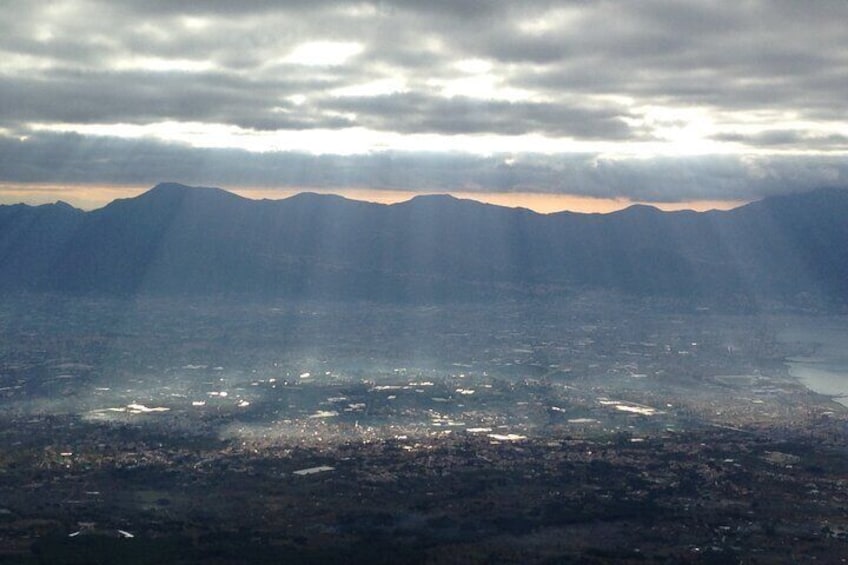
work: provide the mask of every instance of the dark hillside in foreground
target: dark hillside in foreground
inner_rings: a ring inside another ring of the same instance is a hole
[[[99,210],[84,212],[62,203],[44,206],[0,206],[0,285],[5,290],[114,293],[242,293],[279,296],[434,300],[562,292],[574,288],[603,288],[639,294],[700,298],[847,301],[848,289],[848,190],[828,189],[767,199],[729,212],[665,212],[639,205],[612,214],[542,214],[442,196],[422,196],[390,206],[306,193],[283,200],[249,200],[219,189],[161,184],[136,198],[118,200]]]

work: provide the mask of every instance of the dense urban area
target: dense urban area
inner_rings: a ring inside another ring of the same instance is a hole
[[[816,340],[786,340],[786,328],[845,323],[844,317],[753,305],[740,314],[684,302],[627,299],[609,293],[582,293],[567,298],[435,305],[268,300],[138,298],[134,300],[28,295],[0,304],[0,559],[14,563],[511,562],[837,562],[848,559],[848,467],[845,439],[846,406],[807,388],[791,373],[786,360],[814,356]]]

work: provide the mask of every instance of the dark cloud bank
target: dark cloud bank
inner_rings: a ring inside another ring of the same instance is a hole
[[[600,197],[620,197],[649,202],[679,202],[696,199],[719,200],[725,199],[754,200],[773,194],[801,191],[815,187],[848,185],[848,162],[843,158],[802,156],[748,158],[732,156],[678,157],[612,160],[592,155],[545,155],[519,154],[482,157],[468,154],[387,152],[353,156],[318,155],[290,152],[255,153],[231,149],[202,149],[153,141],[40,133],[23,140],[0,136],[0,174],[3,181],[17,183],[95,183],[151,186],[163,179],[211,185],[301,188],[359,188],[433,190],[525,191],[575,194]]]

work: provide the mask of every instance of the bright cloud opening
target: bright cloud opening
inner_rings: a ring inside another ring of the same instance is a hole
[[[360,43],[349,42],[316,41],[303,43],[294,48],[283,60],[286,63],[308,66],[335,66],[342,65],[363,51],[363,47]]]

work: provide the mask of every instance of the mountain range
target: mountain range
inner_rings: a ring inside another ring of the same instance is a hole
[[[215,294],[403,300],[449,300],[565,293],[575,289],[606,289],[642,295],[714,299],[848,302],[848,189],[826,188],[805,193],[772,197],[728,211],[666,212],[642,204],[608,214],[555,213],[543,214],[440,195],[419,196],[402,203],[387,205],[350,200],[339,196],[304,193],[282,200],[251,200],[220,189],[163,183],[136,197],[117,200],[100,209],[86,212],[66,204],[0,206],[0,290],[120,294]]]

